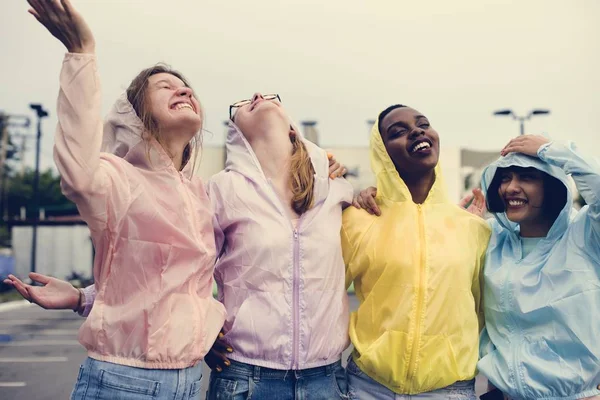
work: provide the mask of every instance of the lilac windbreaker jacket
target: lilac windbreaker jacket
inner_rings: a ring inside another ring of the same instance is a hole
[[[216,219],[223,234],[223,242],[215,270],[215,278],[218,288],[218,298],[225,306],[228,316],[224,326],[225,338],[235,350],[229,357],[234,360],[275,369],[305,369],[329,364],[339,360],[343,351],[348,345],[348,300],[345,288],[345,265],[342,257],[340,233],[343,207],[352,202],[352,186],[344,179],[329,180],[327,152],[303,138],[315,171],[314,206],[301,216],[295,229],[286,212],[286,208],[265,176],[249,143],[234,124],[230,123],[226,146],[227,158],[225,170],[215,175],[208,184],[209,196],[214,206]],[[217,249],[220,236],[217,231]]]

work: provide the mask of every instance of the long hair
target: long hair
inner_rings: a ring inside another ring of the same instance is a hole
[[[149,140],[153,136],[159,143],[163,144],[159,125],[151,114],[147,96],[148,80],[151,76],[161,73],[168,73],[180,79],[187,87],[191,88],[188,82],[182,74],[175,70],[164,64],[158,64],[149,68],[142,70],[132,81],[126,91],[127,99],[132,105],[137,115],[143,124],[147,134],[142,136],[145,140]],[[201,129],[185,147],[182,158],[182,168],[189,162],[193,152],[194,156],[192,174],[195,169],[198,155],[201,151],[202,141]],[[200,111],[202,116],[202,108]]]
[[[313,206],[314,198],[314,169],[309,154],[305,145],[292,128],[290,134],[290,138],[293,148],[290,160],[290,182],[292,193],[292,207],[295,212],[300,215],[306,212]]]

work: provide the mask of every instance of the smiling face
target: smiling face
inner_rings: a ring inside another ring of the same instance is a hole
[[[287,134],[289,134],[290,128],[290,120],[284,108],[279,100],[275,98],[268,100],[260,93],[255,93],[250,100],[249,103],[237,108],[234,112],[233,117],[233,121],[248,140],[261,136],[268,130],[273,129],[280,129]]]
[[[192,89],[187,86],[181,79],[169,73],[158,73],[148,77],[147,92],[147,104],[152,117],[156,123],[161,133],[171,134],[174,132],[180,132],[191,137],[190,139],[199,131],[202,125],[202,117],[200,104],[194,97]]]
[[[544,173],[534,168],[530,168],[510,167],[505,169],[500,169],[497,173],[500,183],[498,189],[498,193],[505,206],[506,214],[509,220],[516,223],[525,224],[539,221],[545,219],[544,211],[543,207],[545,194],[544,185],[545,178]]]
[[[428,119],[421,113],[409,107],[400,107],[394,109],[382,118],[379,127],[380,132],[386,149],[401,177],[419,175],[431,171],[437,165],[439,157],[439,135],[431,126]]]

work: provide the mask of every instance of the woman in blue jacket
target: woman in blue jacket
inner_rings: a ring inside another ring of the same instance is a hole
[[[487,199],[488,210],[496,217],[491,221],[492,231],[484,271],[484,310],[486,326],[481,335],[479,369],[505,396],[515,399],[565,399],[600,398],[600,289],[600,164],[582,158],[572,143],[562,145],[540,136],[526,135],[512,140],[502,151],[502,157],[487,167],[483,174],[482,187]],[[566,175],[571,175],[579,192],[587,204],[578,212],[572,208],[573,201]]]

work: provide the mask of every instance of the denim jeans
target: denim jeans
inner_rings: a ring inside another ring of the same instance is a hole
[[[416,399],[429,399],[433,400],[437,399],[472,400],[476,400],[475,385],[475,380],[457,382],[447,387],[429,392],[412,395],[405,395],[397,394],[371,378],[361,370],[351,358],[347,366],[347,373],[350,399],[367,400],[393,400]]]
[[[340,361],[326,366],[301,370],[278,370],[261,367],[230,360],[232,364],[219,373],[212,370],[210,377],[210,382],[207,396],[207,400],[244,400],[248,399],[257,400],[323,400],[348,399],[345,372]]]
[[[202,375],[202,368],[200,363],[196,366],[184,369],[144,369],[99,361],[88,357],[81,366],[78,378],[71,396],[71,400],[87,400],[91,399],[98,400],[144,400],[157,399],[184,400],[200,400],[200,383]]]

